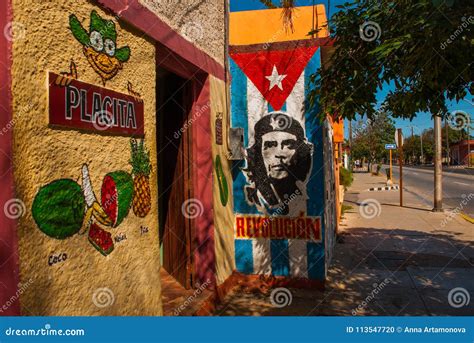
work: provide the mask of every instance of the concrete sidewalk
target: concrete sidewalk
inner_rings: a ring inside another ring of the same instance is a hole
[[[474,315],[474,286],[473,272],[474,268],[473,225],[459,216],[448,213],[434,213],[412,193],[404,192],[405,208],[398,207],[399,195],[398,191],[369,192],[369,188],[385,185],[385,178],[364,173],[355,174],[354,184],[346,193],[345,203],[353,207],[344,216],[324,292],[315,290],[290,289],[292,296],[291,304],[282,308],[273,307],[269,299],[270,291],[265,294],[237,289],[229,295],[214,315]]]

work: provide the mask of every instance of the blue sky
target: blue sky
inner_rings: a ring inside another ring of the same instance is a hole
[[[410,126],[414,126],[414,133],[416,134],[425,129],[431,128],[433,126],[433,122],[429,113],[418,113],[417,117],[411,121],[407,120],[396,119],[395,121],[397,128],[402,128],[405,135],[411,134],[411,130]],[[257,0],[231,0],[230,3],[231,11],[242,11],[256,9],[262,9],[267,8]],[[450,111],[459,110],[464,111],[470,114],[472,119],[472,114],[474,107],[472,103],[474,99],[469,96],[459,103],[452,102],[448,104],[448,108]],[[330,5],[329,11],[330,15],[334,14],[338,10],[336,6],[348,1],[346,0],[334,0],[329,1]],[[379,92],[377,98],[379,103],[382,102],[386,94],[390,91],[390,87],[388,86]],[[305,6],[313,4],[313,0],[296,0],[297,6]],[[328,9],[328,1],[319,1],[315,0],[315,4],[324,4]],[[346,137],[348,137],[348,126],[346,122],[345,128],[346,130]],[[279,1],[272,0],[278,5]]]

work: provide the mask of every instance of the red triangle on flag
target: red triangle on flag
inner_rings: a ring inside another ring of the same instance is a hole
[[[307,47],[303,46],[294,48],[290,50],[262,50],[255,52],[248,52],[230,53],[230,55],[235,62],[251,81],[273,108],[275,110],[280,110],[293,89],[296,83],[307,64],[317,50],[318,46],[313,46]]]

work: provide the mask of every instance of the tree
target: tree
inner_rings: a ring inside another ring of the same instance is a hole
[[[351,152],[353,159],[366,159],[371,163],[380,162],[388,159],[388,153],[385,148],[385,144],[393,142],[395,130],[394,122],[385,112],[381,112],[371,120],[370,119],[365,122],[360,119],[354,126],[354,135],[352,148],[352,152]]]
[[[383,108],[394,117],[413,118],[417,112],[429,112],[435,114],[447,112],[446,101],[454,99],[459,100],[464,98],[468,91],[473,95],[474,89],[472,82],[474,71],[472,60],[473,37],[471,24],[474,20],[474,16],[465,15],[474,12],[474,2],[469,0],[406,0],[388,1],[357,0],[338,6],[341,10],[332,16],[329,29],[334,40],[334,52],[327,67],[313,76],[314,86],[310,98],[312,103],[321,103],[319,116],[323,119],[327,113],[336,113],[340,117],[354,119],[356,114],[365,115],[370,119],[377,113],[376,92],[389,84],[394,88],[384,98]]]
[[[293,14],[295,6],[295,0],[281,0],[280,2],[280,6],[283,10],[282,17],[284,29],[288,31],[292,31],[294,30],[293,21]],[[260,2],[269,8],[274,9],[279,7],[273,3],[272,0],[259,0]]]

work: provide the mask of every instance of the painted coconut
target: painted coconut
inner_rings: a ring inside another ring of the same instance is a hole
[[[119,225],[128,214],[131,204],[133,196],[133,179],[131,175],[124,171],[116,171],[107,174],[104,178],[101,190],[101,201],[102,207],[112,222],[112,226],[115,227]]]
[[[34,199],[32,207],[32,214],[35,221],[41,231],[51,237],[58,239],[64,239],[74,235],[81,229],[84,217],[86,203],[81,188],[74,180],[68,179],[58,179],[40,188]]]

